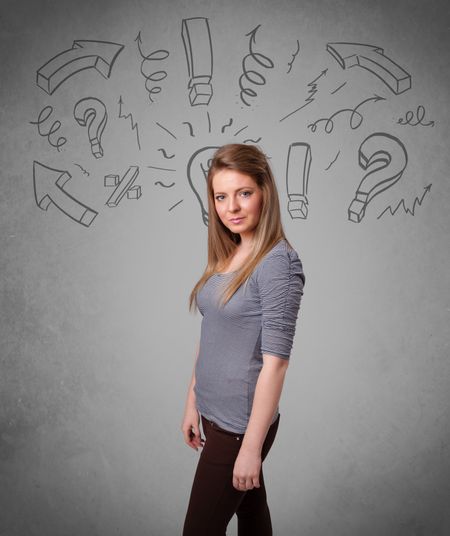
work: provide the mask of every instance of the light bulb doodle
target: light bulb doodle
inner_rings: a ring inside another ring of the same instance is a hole
[[[79,124],[84,127],[88,126],[88,133],[92,154],[97,158],[103,157],[103,149],[101,145],[101,137],[107,122],[108,117],[105,105],[98,98],[88,97],[77,102],[73,110],[74,117]]]
[[[213,90],[211,82],[213,71],[213,54],[210,30],[207,18],[197,17],[182,20],[182,38],[186,54],[189,78],[188,89],[189,87],[189,98],[191,106],[202,105],[208,105],[213,95]]]
[[[200,149],[193,153],[187,165],[187,175],[189,183],[200,204],[202,221],[206,225],[208,225],[208,207],[206,187],[206,181],[211,160],[214,154],[219,147],[217,146],[208,146]]]
[[[307,194],[310,168],[312,159],[311,154],[311,149],[308,143],[297,142],[290,144],[287,157],[286,178],[286,184],[288,199],[288,211],[292,219],[306,219],[308,214],[308,201]],[[298,179],[299,173],[301,177],[301,183]]]
[[[360,146],[358,152],[359,164],[364,170],[371,169],[362,179],[355,193],[355,196],[348,209],[348,220],[359,223],[364,218],[366,209],[369,202],[377,195],[391,187],[400,179],[407,165],[408,157],[405,147],[399,139],[387,133],[374,133],[366,138]]]
[[[380,79],[396,94],[403,93],[411,88],[411,78],[410,74],[384,54],[384,50],[377,46],[358,43],[353,43],[339,42],[337,43],[328,43],[326,47],[327,51],[333,56],[343,69],[358,66],[371,72]]]
[[[88,227],[99,213],[73,197],[66,191],[64,187],[71,178],[71,174],[66,170],[58,170],[45,165],[35,160],[33,166],[33,178],[34,192],[36,203],[40,209],[47,211],[48,207],[53,203],[57,208],[76,222]]]
[[[121,180],[118,175],[114,174],[106,175],[104,178],[104,187],[115,187],[113,192],[105,204],[111,208],[116,208],[126,194],[128,199],[138,199],[142,196],[141,185],[133,185],[139,173],[139,166],[130,166]]]
[[[66,80],[78,72],[85,69],[94,68],[105,78],[109,78],[113,65],[125,45],[110,42],[89,40],[75,40],[71,49],[62,52],[52,58],[38,69],[36,79],[36,84],[50,95]]]

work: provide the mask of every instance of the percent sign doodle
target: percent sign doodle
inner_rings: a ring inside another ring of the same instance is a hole
[[[183,19],[182,24],[182,37],[187,60],[189,79],[188,88],[190,89],[189,96],[191,106],[202,105],[208,105],[213,94],[211,82],[213,71],[213,54],[210,30],[207,18],[199,17],[195,18]]]
[[[311,160],[311,149],[309,144],[300,142],[290,144],[288,152],[286,174],[286,184],[288,199],[288,211],[292,219],[306,219],[308,212],[308,204],[307,193]],[[301,186],[298,181],[298,174],[300,170],[302,178]]]
[[[98,99],[89,97],[80,100],[76,104],[73,111],[76,121],[83,127],[88,126],[88,133],[92,154],[97,158],[103,157],[103,149],[101,145],[101,137],[107,122],[107,113],[105,105]]]
[[[348,209],[348,220],[359,223],[363,219],[368,203],[377,195],[391,187],[400,179],[407,164],[408,158],[406,150],[402,142],[397,138],[391,135],[384,133],[374,133],[366,138],[362,143],[358,150],[359,164],[364,170],[370,169],[369,173],[366,174],[361,181],[356,191],[355,196]]]

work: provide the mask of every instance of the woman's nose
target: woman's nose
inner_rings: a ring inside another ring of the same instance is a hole
[[[237,210],[239,210],[239,205],[238,200],[232,197],[230,197],[229,200],[228,209],[230,212],[234,212]]]

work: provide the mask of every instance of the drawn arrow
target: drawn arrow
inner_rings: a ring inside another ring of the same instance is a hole
[[[333,56],[344,69],[357,65],[371,72],[385,83],[396,95],[404,92],[411,88],[411,78],[410,74],[384,54],[384,50],[378,46],[356,43],[328,43],[326,47],[327,51]]]
[[[114,63],[118,55],[124,47],[124,45],[104,41],[82,40],[75,40],[71,49],[66,50],[55,56],[39,68],[37,72],[36,82],[38,86],[49,94],[52,94],[64,81],[78,72],[85,69],[94,68],[105,78],[109,78]]]
[[[71,178],[69,171],[53,169],[34,160],[33,167],[33,178],[35,199],[39,208],[46,211],[51,203],[55,205],[68,216],[78,223],[88,227],[99,213],[83,204],[65,191],[63,187]]]

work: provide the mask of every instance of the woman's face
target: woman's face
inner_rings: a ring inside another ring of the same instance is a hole
[[[240,234],[241,238],[246,237],[251,238],[259,222],[262,207],[263,195],[262,191],[253,178],[238,171],[226,169],[222,169],[214,174],[212,181],[214,200],[216,210],[219,217],[223,224],[234,233]]]

